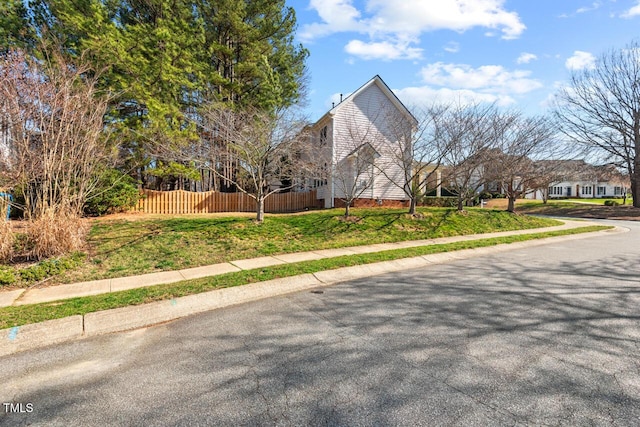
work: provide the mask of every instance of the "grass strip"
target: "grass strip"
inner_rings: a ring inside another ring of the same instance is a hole
[[[453,251],[493,246],[530,240],[598,231],[614,228],[610,226],[588,226],[572,229],[483,239],[390,250],[373,253],[342,256],[249,270],[168,284],[98,295],[38,304],[0,308],[0,329],[76,315],[82,315],[92,312],[142,304],[196,294],[208,291],[274,279],[352,266]]]

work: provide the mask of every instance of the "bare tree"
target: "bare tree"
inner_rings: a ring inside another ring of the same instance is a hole
[[[64,211],[79,215],[97,180],[95,172],[107,157],[103,119],[106,109],[106,100],[98,94],[95,85],[95,78],[88,77],[89,67],[67,64],[60,55],[43,61],[36,61],[19,52],[11,52],[3,56],[0,66],[0,109],[8,119],[9,127],[7,167],[2,174],[15,185],[20,187],[26,196],[25,214],[29,217],[41,217],[47,210]]]
[[[201,137],[198,142],[182,150],[177,156],[183,160],[192,162],[196,168],[210,170],[222,180],[226,180],[240,191],[252,197],[256,202],[256,220],[261,223],[264,219],[264,201],[273,194],[303,186],[318,171],[313,157],[311,141],[302,120],[296,118],[292,110],[285,110],[270,112],[253,108],[233,109],[225,106],[213,104],[205,107],[199,118],[199,124]],[[231,165],[237,165],[234,173],[229,174],[227,169]]]
[[[38,258],[54,255],[75,249],[83,243],[78,223],[85,202],[91,195],[98,180],[96,171],[108,158],[109,152],[106,147],[103,119],[108,101],[97,93],[95,75],[86,65],[69,63],[59,54],[50,51],[51,56],[37,62],[20,51],[10,51],[0,56],[0,110],[6,128],[3,133],[5,151],[0,180],[21,191],[25,197],[24,216],[36,222],[31,230],[35,244],[33,255]]]
[[[438,126],[438,140],[447,147],[446,153],[443,157],[443,162],[446,166],[443,175],[443,187],[457,196],[457,211],[463,211],[465,203],[477,196],[479,189],[486,184],[485,176],[486,168],[494,143],[491,125],[491,121],[498,111],[494,105],[483,105],[479,104],[465,105],[452,105],[441,117]]]
[[[623,49],[609,51],[598,58],[594,68],[575,72],[570,79],[569,85],[558,93],[557,98],[556,112],[564,134],[573,140],[607,153],[609,160],[626,169],[630,178],[634,207],[640,207],[640,43],[633,42]]]
[[[560,154],[562,145],[555,139],[556,129],[555,124],[546,116],[526,117],[517,111],[497,112],[491,116],[491,136],[494,149],[489,152],[485,173],[485,179],[496,183],[508,199],[507,211],[514,212],[516,200],[521,197],[536,184],[539,170],[536,166],[536,160],[555,158]]]
[[[427,185],[432,182],[449,150],[449,140],[440,139],[438,133],[441,129],[441,121],[449,106],[434,104],[426,108],[411,107],[413,117],[409,118],[399,110],[392,106],[384,112],[388,125],[389,136],[385,151],[387,161],[378,163],[379,171],[394,185],[401,189],[409,200],[409,214],[415,214],[418,200],[423,196]],[[399,177],[389,173],[399,168],[403,174]]]
[[[539,192],[542,198],[543,203],[546,204],[549,198],[549,188],[565,180],[569,171],[570,160],[552,159],[544,159],[533,162],[533,170],[534,178],[530,182],[530,190],[534,192]]]

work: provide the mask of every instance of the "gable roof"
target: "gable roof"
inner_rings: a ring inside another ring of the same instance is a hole
[[[371,86],[376,85],[398,110],[407,117],[412,124],[412,126],[417,126],[418,120],[413,115],[399,99],[382,79],[379,75],[375,75],[373,78],[359,88],[344,99],[337,105],[335,106],[319,119],[316,123],[323,121],[328,116],[333,116],[348,101],[352,100]]]

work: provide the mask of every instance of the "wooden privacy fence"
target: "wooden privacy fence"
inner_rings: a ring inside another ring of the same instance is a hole
[[[198,192],[192,192],[180,190],[176,191],[165,191],[143,190],[143,197],[138,201],[137,210],[141,212],[153,214],[181,214],[227,212],[255,212],[256,208],[255,199],[244,193]],[[272,194],[265,201],[265,212],[274,213],[299,211],[309,208],[320,207],[319,202],[316,198],[316,190],[308,192],[293,192]]]

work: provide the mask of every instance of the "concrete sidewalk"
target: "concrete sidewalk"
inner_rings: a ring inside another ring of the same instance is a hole
[[[41,288],[31,288],[0,292],[0,307],[14,306],[55,301],[78,297],[102,294],[163,284],[168,284],[186,280],[214,276],[231,272],[235,272],[277,265],[349,255],[378,252],[388,250],[449,243],[525,234],[553,231],[582,227],[596,224],[591,222],[567,220],[563,219],[564,224],[559,226],[533,229],[498,232],[392,243],[387,243],[286,254],[233,261],[211,265],[174,271],[159,272],[140,275],[52,286]]]
[[[426,267],[482,255],[496,255],[503,252],[560,242],[570,241],[629,230],[622,227],[616,227],[612,230],[553,237],[493,246],[439,253],[376,263],[346,267],[221,289],[139,305],[122,307],[18,326],[0,330],[0,357],[18,352],[99,335],[147,327],[203,312],[264,299],[336,284],[351,280],[375,276],[382,274]],[[307,259],[318,259],[349,254],[373,252],[397,248],[436,244],[579,227],[594,224],[589,222],[566,221],[565,225],[551,228],[505,232],[418,241],[374,245],[259,258],[173,272],[158,273],[79,284],[57,286],[45,289],[33,289],[23,293],[23,297],[30,297],[29,301],[35,301],[37,297],[48,300],[69,298],[74,296],[110,292],[117,289],[128,289],[190,278],[212,276],[226,271],[239,271],[243,268],[257,268],[261,266],[282,264]],[[20,298],[14,305],[29,303]]]

